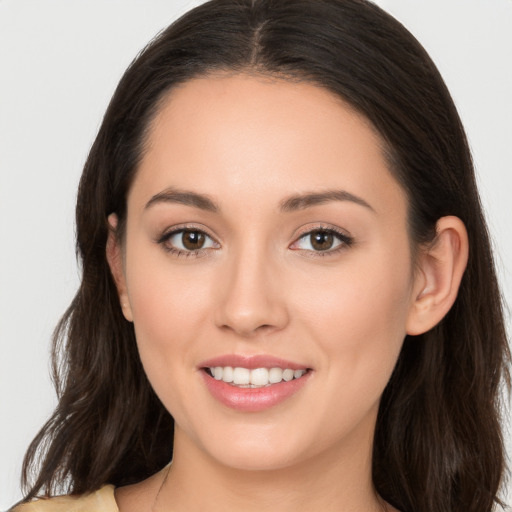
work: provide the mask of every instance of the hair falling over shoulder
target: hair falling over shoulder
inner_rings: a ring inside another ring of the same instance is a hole
[[[179,83],[220,70],[246,71],[295,80],[305,80],[332,91],[369,119],[385,142],[390,169],[406,191],[410,205],[409,222],[413,244],[427,243],[434,238],[436,221],[447,214],[459,217],[467,228],[470,246],[469,262],[455,304],[441,323],[424,335],[406,337],[396,368],[381,400],[373,451],[373,483],[382,498],[403,512],[489,512],[497,507],[506,472],[504,443],[500,423],[510,382],[510,355],[489,238],[478,195],[470,152],[458,113],[438,71],[422,47],[402,25],[369,1],[353,0],[212,0],[190,11],[152,41],[131,64],[117,87],[84,167],[76,208],[77,248],[82,266],[82,281],[75,298],[55,331],[53,346],[53,372],[60,403],[30,446],[22,469],[27,501],[38,495],[49,496],[57,492],[85,493],[108,483],[119,486],[137,482],[160,470],[172,458],[173,420],[153,392],[139,360],[133,326],[124,319],[105,254],[108,231],[107,215],[116,212],[121,233],[126,216],[126,197],[143,152],[147,128],[165,94]]]

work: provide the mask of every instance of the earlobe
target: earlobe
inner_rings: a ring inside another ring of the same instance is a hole
[[[126,281],[124,273],[123,264],[122,253],[119,241],[116,232],[118,221],[116,213],[108,216],[109,232],[106,247],[106,257],[117,288],[120,303],[123,314],[128,321],[133,321],[133,317],[126,286]]]
[[[468,241],[467,232],[463,222],[458,217],[448,216],[440,218],[436,225],[436,237],[433,243],[426,248],[422,249],[418,257],[418,270],[412,302],[406,326],[407,334],[414,335],[422,334],[437,325],[448,312],[456,299],[461,281],[467,264],[468,256]]]

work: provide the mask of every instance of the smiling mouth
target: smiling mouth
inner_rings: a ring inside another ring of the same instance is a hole
[[[243,388],[258,388],[269,387],[282,382],[288,382],[299,379],[309,372],[309,368],[299,369],[295,369],[274,367],[268,368],[263,367],[250,369],[241,367],[221,366],[202,368],[209,376],[218,381],[222,381],[234,387]]]

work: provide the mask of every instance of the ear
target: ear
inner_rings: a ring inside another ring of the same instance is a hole
[[[436,237],[433,243],[427,247],[420,250],[418,257],[418,267],[414,285],[413,302],[407,320],[406,330],[407,334],[414,335],[422,334],[438,324],[451,308],[457,296],[459,288],[468,260],[468,235],[464,224],[458,217],[448,216],[440,218],[436,225]]]
[[[131,322],[133,321],[133,317],[126,286],[126,282],[123,265],[123,260],[122,249],[120,245],[116,231],[118,222],[117,214],[112,214],[108,216],[109,231],[106,248],[106,257],[113,277],[116,285],[120,302],[121,308],[126,319]]]

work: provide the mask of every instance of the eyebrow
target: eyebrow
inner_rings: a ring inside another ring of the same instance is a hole
[[[180,204],[197,208],[210,212],[218,212],[221,210],[218,206],[211,198],[206,195],[194,192],[181,190],[173,188],[169,188],[153,196],[145,205],[145,210],[146,210],[155,205],[161,203],[171,203]]]
[[[308,193],[295,195],[283,200],[280,204],[280,210],[283,212],[290,212],[307,209],[307,208],[335,201],[348,201],[357,204],[375,212],[372,206],[362,198],[344,190],[329,190],[319,193]],[[154,195],[145,205],[145,210],[159,203],[167,203],[182,204],[188,206],[195,207],[205,211],[216,213],[220,212],[220,207],[208,196],[204,194],[172,188],[167,189]]]
[[[330,190],[320,193],[309,193],[291,196],[280,203],[280,208],[282,212],[291,212],[299,210],[303,210],[313,206],[319,205],[334,201],[348,201],[364,207],[375,213],[374,209],[370,204],[360,197],[348,192],[344,190]]]

